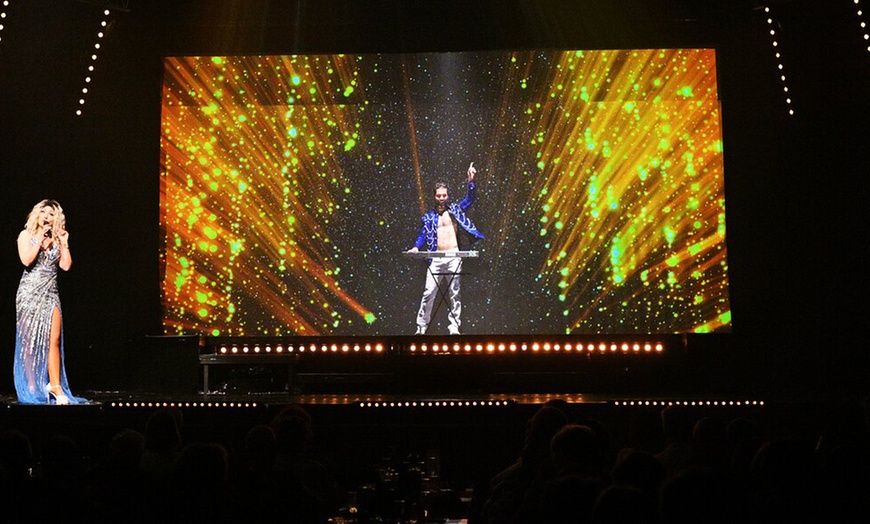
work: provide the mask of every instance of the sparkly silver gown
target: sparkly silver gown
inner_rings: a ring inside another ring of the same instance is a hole
[[[41,250],[33,264],[25,269],[20,281],[16,297],[16,343],[14,359],[14,380],[19,404],[47,404],[55,402],[47,390],[49,379],[47,368],[52,314],[55,308],[61,311],[57,282],[57,275],[60,251],[56,243],[47,251]],[[70,392],[65,371],[63,334],[61,327],[60,346],[60,383],[71,404],[87,402],[84,399],[73,397]],[[35,244],[36,239],[30,241]]]

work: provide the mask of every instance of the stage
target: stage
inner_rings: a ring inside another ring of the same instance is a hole
[[[861,2],[666,0],[618,6],[613,2],[362,2],[166,0],[108,2],[33,0],[0,5],[0,144],[0,174],[7,183],[1,238],[18,237],[33,204],[47,197],[62,202],[74,265],[56,278],[63,309],[63,361],[71,392],[88,402],[71,406],[18,404],[10,368],[0,379],[0,432],[19,468],[0,463],[0,485],[6,493],[25,485],[38,503],[9,506],[44,514],[7,520],[167,521],[163,501],[207,521],[265,521],[265,509],[305,490],[282,480],[268,502],[248,476],[252,450],[265,441],[321,466],[339,486],[328,514],[334,522],[452,522],[480,516],[494,477],[522,458],[535,414],[561,412],[565,423],[589,427],[611,473],[624,451],[661,454],[671,442],[663,414],[678,414],[682,449],[716,445],[748,508],[757,500],[788,500],[759,521],[844,520],[802,511],[811,495],[823,494],[829,507],[866,514],[870,501],[847,505],[848,487],[864,485],[838,473],[866,466],[837,447],[866,441],[870,352],[855,331],[866,323],[864,265],[850,248],[866,229],[866,126],[868,77],[866,11]],[[425,336],[414,336],[427,264],[404,255],[421,231],[437,183],[448,184],[457,234],[469,224],[485,238],[469,247],[460,271],[431,274],[462,276],[461,336],[445,307],[435,308]],[[754,456],[767,448],[800,462],[779,476],[791,488],[796,471],[816,473],[812,487],[786,499],[748,491],[765,483],[749,475]],[[0,332],[7,367],[12,365],[22,261],[8,243],[0,274]],[[134,454],[152,450],[152,421],[170,419],[177,432],[156,493],[141,489]],[[214,468],[179,468],[180,456],[211,446]],[[100,478],[126,458],[130,465],[127,485]],[[298,424],[293,446],[277,430],[288,412]],[[704,510],[731,517],[732,502]],[[86,495],[51,486],[85,486]]]
[[[131,366],[140,371],[129,390],[74,390],[90,402],[73,406],[30,406],[17,404],[11,395],[0,401],[0,428],[18,430],[29,437],[34,449],[49,449],[59,436],[73,442],[85,465],[105,463],[116,439],[132,430],[147,436],[150,421],[168,412],[178,423],[181,446],[216,444],[226,451],[230,480],[238,482],[254,433],[274,424],[288,411],[310,417],[309,435],[301,450],[335,477],[343,497],[334,522],[365,522],[359,512],[399,518],[420,507],[426,508],[428,522],[462,522],[480,515],[482,504],[490,494],[488,482],[522,455],[531,419],[546,406],[563,412],[567,421],[594,429],[610,462],[624,449],[658,454],[668,443],[662,416],[665,410],[724,432],[737,428],[765,441],[793,440],[817,443],[860,405],[860,399],[822,395],[815,386],[802,391],[770,388],[772,382],[761,366],[752,373],[746,368],[725,365],[736,358],[730,346],[707,343],[695,347],[693,337],[661,337],[661,351],[616,343],[578,344],[578,340],[524,341],[517,341],[516,354],[510,354],[511,342],[494,341],[490,352],[487,343],[471,337],[442,339],[423,337],[381,341],[354,340],[343,353],[343,341],[305,339],[305,344],[282,342],[280,355],[275,341],[236,340],[202,344],[199,337],[159,337],[150,339]],[[234,484],[234,492],[244,493],[245,486]],[[204,370],[210,368],[207,388]]]

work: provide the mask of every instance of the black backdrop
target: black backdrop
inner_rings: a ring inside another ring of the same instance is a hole
[[[870,56],[852,0],[771,2],[795,114],[789,117],[761,2],[742,0],[607,0],[526,2],[519,0],[409,2],[380,0],[300,1],[161,0],[110,2],[113,24],[104,39],[82,116],[74,115],[105,2],[45,0],[12,1],[0,32],[0,174],[5,186],[0,194],[0,237],[8,240],[0,254],[0,344],[0,369],[11,364],[14,344],[14,296],[21,270],[14,241],[32,204],[45,197],[59,200],[66,211],[75,261],[73,270],[60,278],[70,379],[75,389],[125,389],[137,376],[131,365],[146,336],[160,335],[158,193],[161,62],[164,55],[444,51],[546,48],[611,49],[615,48],[716,47],[723,113],[729,264],[734,333],[715,343],[717,365],[727,366],[734,377],[751,376],[772,391],[799,394],[816,391],[859,391],[867,377],[867,347],[862,330],[866,320],[866,192]],[[698,335],[686,349],[703,354],[709,339]],[[11,372],[0,373],[0,394],[12,393]]]

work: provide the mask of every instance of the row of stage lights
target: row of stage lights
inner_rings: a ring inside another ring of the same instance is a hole
[[[9,0],[3,0],[2,5],[2,9],[0,9],[0,42],[2,42],[3,31],[5,27],[6,17],[7,19],[7,13],[6,11],[9,7]]]
[[[864,19],[864,14],[861,8],[861,0],[854,0],[854,4],[856,7],[856,14],[859,20],[859,24],[860,32],[863,33],[862,37],[865,43],[870,44],[870,35],[867,30],[867,25]],[[869,53],[870,51],[870,45],[866,48]]]
[[[80,107],[76,111],[76,116],[81,116],[83,111],[81,107],[85,104],[91,80],[91,76],[95,70],[95,64],[98,58],[98,53],[101,49],[103,39],[111,24],[109,18],[111,12],[108,8],[103,11],[104,18],[100,23],[100,28],[96,35],[96,41],[93,47],[92,53],[90,56],[90,62],[87,68],[87,72],[84,79],[84,86],[81,90],[81,96],[78,102]]]
[[[476,407],[506,407],[517,402],[510,400],[429,400],[427,401],[360,401],[356,403],[359,408],[453,408]],[[684,407],[763,407],[766,403],[762,400],[684,400],[680,401],[644,400],[622,400],[612,402],[615,407],[669,407],[673,406]],[[260,407],[257,402],[213,402],[199,401],[174,402],[118,401],[108,404],[113,408],[210,408],[247,409]]]
[[[765,7],[764,11],[768,17],[767,22],[771,39],[778,70],[780,74],[780,78],[785,96],[785,100],[788,107],[788,114],[792,117],[794,114],[794,110],[792,106],[792,99],[786,79],[783,62],[782,61],[782,55],[779,49],[779,42],[776,35],[775,23],[769,7]]]
[[[240,347],[237,345],[221,345],[217,350],[217,354],[223,355],[246,354],[282,354],[305,353],[382,353],[385,346],[381,343],[349,344],[345,343],[341,344],[312,344],[301,344],[297,345],[289,344],[285,346],[280,344],[276,345],[274,348],[270,345],[261,346],[257,345],[250,346],[244,345]]]
[[[462,344],[457,343],[449,344],[411,344],[408,349],[413,353],[419,352],[426,353],[430,351],[434,353],[502,353],[531,352],[535,353],[542,352],[572,352],[603,353],[608,352],[615,353],[619,352],[626,353],[660,353],[665,349],[661,343],[597,343],[575,343],[552,343],[548,342],[516,343],[489,343],[483,344],[479,343],[473,344],[468,343]]]
[[[112,402],[108,405],[113,408],[237,408],[254,408],[258,407],[258,403],[254,402],[160,402],[130,401],[122,402],[123,401]]]
[[[458,407],[507,407],[511,402],[507,400],[466,401],[450,400],[442,400],[440,401],[406,401],[395,402],[391,401],[359,402],[358,405],[361,408],[416,408],[445,407],[449,408]]]
[[[765,403],[760,400],[716,400],[698,401],[694,400],[674,401],[642,400],[613,401],[613,406],[626,407],[668,407],[672,406],[689,407],[762,407]],[[508,400],[464,401],[444,400],[440,401],[415,401],[393,402],[383,401],[377,402],[359,402],[358,407],[363,408],[387,408],[432,407],[505,407],[516,402]]]
[[[610,343],[553,343],[547,342],[499,343],[490,342],[486,343],[431,343],[413,343],[408,346],[408,351],[413,354],[430,353],[438,354],[463,353],[491,354],[496,353],[573,353],[652,353],[662,353],[664,349],[663,343],[640,343],[636,342]],[[291,344],[284,345],[278,344],[274,348],[270,345],[220,345],[215,352],[220,355],[255,354],[334,353],[370,353],[380,354],[386,350],[383,343],[350,344],[346,343],[319,344],[312,343],[295,345]]]
[[[629,407],[667,407],[671,406],[690,407],[760,407],[765,405],[764,401],[758,400],[715,400],[697,401],[693,400],[671,401],[649,400],[625,400],[621,401],[614,401],[614,406]]]

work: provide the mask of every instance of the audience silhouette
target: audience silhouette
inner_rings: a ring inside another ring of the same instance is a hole
[[[650,418],[629,428],[589,416],[577,417],[566,402],[549,402],[528,415],[516,457],[488,468],[493,477],[467,483],[477,487],[472,501],[463,502],[447,478],[430,478],[424,456],[432,455],[431,440],[421,444],[421,452],[386,467],[372,463],[369,472],[354,476],[374,480],[353,486],[310,452],[317,435],[311,415],[295,404],[248,426],[235,441],[201,432],[195,440],[184,439],[181,409],[155,409],[142,430],[123,428],[113,434],[100,453],[89,455],[83,449],[94,449],[94,442],[80,442],[67,435],[39,435],[38,441],[19,429],[4,427],[0,433],[0,488],[5,498],[2,522],[66,520],[96,522],[262,522],[276,519],[289,522],[443,522],[446,515],[466,517],[469,523],[643,523],[657,524],[803,521],[847,521],[870,510],[870,435],[866,404],[845,403],[830,413],[827,426],[820,432],[789,432],[794,426],[779,427],[762,413],[740,414],[726,419],[720,411],[671,405],[658,412],[659,428],[652,427]],[[641,426],[663,438],[638,433]],[[439,460],[451,461],[444,448]]]

